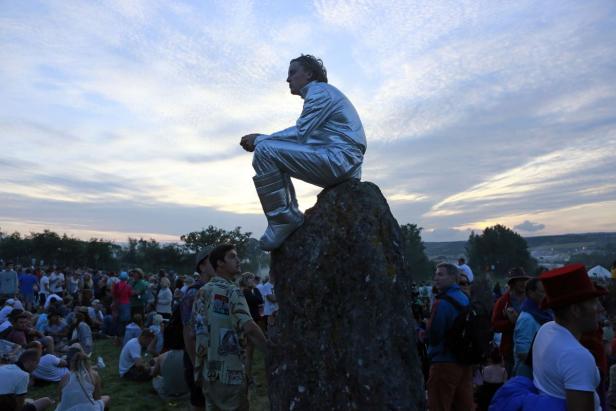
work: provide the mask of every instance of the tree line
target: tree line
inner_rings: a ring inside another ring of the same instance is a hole
[[[242,259],[242,270],[256,272],[269,265],[269,255],[258,248],[258,241],[251,237],[252,232],[242,232],[240,226],[230,231],[210,226],[199,231],[190,232],[180,237],[181,243],[161,243],[154,239],[128,238],[128,242],[123,245],[99,238],[92,238],[88,240],[82,240],[48,230],[38,233],[32,232],[26,235],[16,232],[9,234],[0,231],[0,257],[5,263],[9,261],[24,266],[32,266],[85,267],[110,271],[119,271],[138,266],[147,272],[154,272],[160,269],[174,270],[181,273],[192,273],[195,267],[195,254],[206,245],[228,242],[235,244]]]
[[[153,239],[131,238],[123,245],[98,238],[83,241],[65,234],[61,235],[49,230],[23,235],[18,232],[10,234],[0,232],[0,258],[24,266],[38,265],[69,267],[86,267],[114,271],[137,267],[152,272],[162,269],[172,269],[182,273],[191,272],[194,268],[194,256],[202,248],[209,244],[234,243],[242,259],[242,270],[256,272],[269,266],[269,254],[259,248],[258,240],[251,237],[252,232],[243,232],[240,226],[228,231],[211,225],[206,228],[181,235],[179,243],[161,243]],[[501,224],[486,228],[481,234],[471,233],[466,248],[469,264],[475,272],[491,271],[502,277],[510,267],[521,266],[531,273],[537,270],[537,262],[531,257],[525,240],[518,234]],[[401,249],[404,256],[405,269],[410,271],[415,280],[430,280],[434,271],[436,262],[427,257],[421,235],[422,228],[414,224],[401,225],[402,240]]]

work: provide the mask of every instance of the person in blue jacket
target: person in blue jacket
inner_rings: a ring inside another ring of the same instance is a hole
[[[428,355],[431,362],[427,386],[428,390],[428,401],[430,410],[474,410],[472,378],[472,366],[462,364],[446,346],[446,333],[452,326],[459,312],[452,304],[442,297],[446,295],[454,299],[463,306],[467,306],[470,302],[468,296],[463,292],[458,284],[459,270],[454,264],[442,263],[437,265],[434,277],[434,285],[438,291],[435,301],[432,307],[431,315],[428,325]]]

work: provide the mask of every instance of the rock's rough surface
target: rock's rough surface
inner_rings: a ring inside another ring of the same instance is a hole
[[[272,272],[275,277],[275,291],[280,307],[272,337],[277,346],[269,358],[269,392],[272,410],[425,410],[424,386],[415,343],[415,329],[410,302],[411,273],[404,272],[400,244],[400,229],[378,187],[368,182],[350,181],[323,191],[319,196],[317,204],[306,212],[304,225],[285,241],[281,248],[272,253]]]

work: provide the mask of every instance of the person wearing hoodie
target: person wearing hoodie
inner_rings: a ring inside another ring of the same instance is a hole
[[[553,314],[550,309],[540,309],[541,302],[545,296],[544,286],[538,278],[531,278],[525,285],[526,300],[522,303],[521,312],[516,321],[514,332],[514,361],[513,376],[523,375],[532,378],[532,370],[525,362],[531,347],[532,342],[541,325],[549,321],[553,321]]]

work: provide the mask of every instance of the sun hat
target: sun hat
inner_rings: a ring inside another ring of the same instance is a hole
[[[572,264],[542,273],[539,278],[542,282],[546,294],[541,304],[542,309],[551,308],[556,308],[581,302],[604,295],[608,292],[604,289],[598,289],[591,281],[583,264]]]
[[[509,284],[513,281],[523,279],[527,280],[531,278],[531,277],[526,274],[525,270],[521,267],[514,267],[509,270],[506,276],[507,282],[507,284]]]
[[[162,315],[158,314],[155,314],[152,318],[152,324],[155,325],[159,325],[162,323],[163,319]]]

